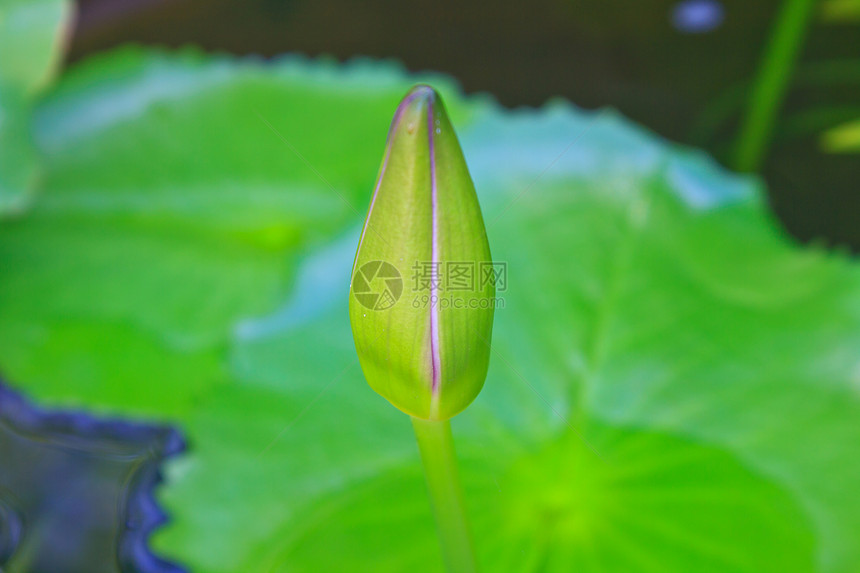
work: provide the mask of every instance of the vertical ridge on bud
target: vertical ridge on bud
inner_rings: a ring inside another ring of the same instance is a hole
[[[432,255],[431,260],[433,265],[438,265],[439,261],[438,200],[438,191],[436,177],[435,142],[434,134],[435,128],[434,122],[435,92],[431,91],[431,96],[428,103],[427,125],[430,175],[431,185],[432,237]],[[431,416],[438,417],[439,403],[439,397],[441,389],[441,359],[439,345],[439,310],[438,305],[431,305],[430,314],[432,375],[431,392]],[[431,282],[431,295],[438,295],[438,286]]]
[[[448,290],[442,279],[447,266],[458,262],[475,268],[491,259],[480,208],[460,147],[439,95],[430,86],[418,85],[406,95],[396,110],[388,134],[388,139],[353,266],[349,315],[361,365],[370,386],[400,409],[420,419],[448,419],[466,407],[478,395],[485,377],[490,354],[486,344],[491,335],[493,285],[472,285],[458,291]],[[426,265],[432,270],[426,292],[420,292],[415,269]],[[412,270],[414,283],[411,291],[403,286]]]

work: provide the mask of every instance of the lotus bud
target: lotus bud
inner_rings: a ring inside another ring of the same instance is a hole
[[[429,86],[417,85],[404,98],[397,109],[390,128],[384,156],[354,262],[349,310],[354,340],[362,369],[370,386],[399,409],[418,419],[445,420],[459,413],[475,399],[482,387],[487,374],[494,309],[495,279],[485,227],[476,194],[460,145],[438,93]]]

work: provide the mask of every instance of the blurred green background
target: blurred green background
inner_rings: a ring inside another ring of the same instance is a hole
[[[551,0],[482,2],[254,0],[84,0],[68,58],[74,62],[89,53],[130,41],[172,46],[197,45],[216,52],[271,55],[289,52],[329,56],[342,60],[358,56],[396,59],[413,71],[432,70],[452,74],[467,93],[489,92],[505,106],[538,106],[558,96],[585,108],[615,107],[626,116],[673,140],[707,149],[727,165],[739,133],[742,112],[782,4],[777,0],[731,0],[707,2],[600,0]],[[790,233],[804,241],[819,240],[831,245],[860,249],[859,196],[860,161],[856,155],[823,151],[820,137],[825,130],[860,118],[860,8],[855,0],[808,1],[813,10],[783,104],[774,100],[778,113],[771,144],[760,171],[767,181],[770,203]],[[684,10],[691,13],[683,25]]]
[[[857,249],[858,2],[539,2],[531,4],[7,0],[0,5],[0,565],[11,572],[58,573],[44,565],[77,557],[64,573],[398,572],[443,570],[410,421],[368,388],[357,364],[347,314],[348,274],[396,104],[414,82],[431,82],[442,92],[477,187],[494,259],[509,264],[509,287],[497,313],[488,381],[475,403],[453,421],[476,546],[484,571],[562,573],[855,573],[860,570],[860,266],[848,249]],[[52,534],[99,523],[86,546]],[[68,492],[71,470],[93,498]],[[161,446],[127,436],[169,436]],[[38,463],[50,449],[63,464]]]

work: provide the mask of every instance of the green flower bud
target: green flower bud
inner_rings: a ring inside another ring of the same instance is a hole
[[[449,419],[467,407],[481,390],[487,373],[494,308],[495,288],[491,257],[482,215],[462,151],[438,93],[429,86],[420,85],[413,88],[400,103],[390,127],[385,153],[355,258],[350,293],[350,316],[354,338],[363,373],[372,388],[401,410],[417,418],[433,420]]]

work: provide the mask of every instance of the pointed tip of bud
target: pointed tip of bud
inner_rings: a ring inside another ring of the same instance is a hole
[[[415,84],[403,98],[399,107],[402,107],[419,104],[431,104],[440,98],[439,93],[432,86],[425,84]]]
[[[420,97],[431,98],[438,97],[438,93],[433,87],[428,84],[415,84],[410,90],[405,97],[407,98],[419,96]]]
[[[392,123],[389,137],[403,125],[409,133],[414,133],[418,121],[433,113],[437,101],[441,101],[438,93],[433,87],[426,84],[416,84],[410,90],[402,99],[395,113]]]

